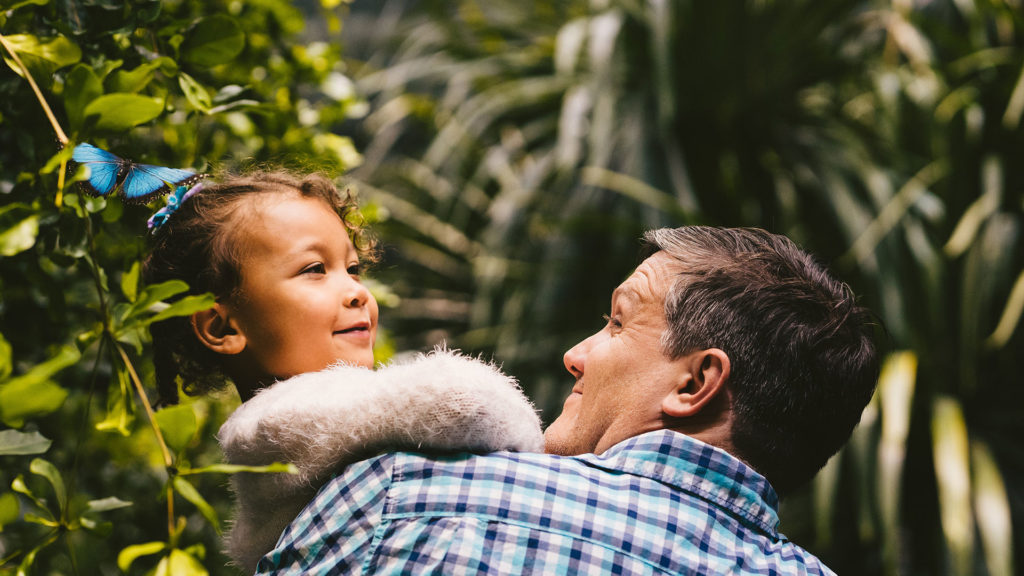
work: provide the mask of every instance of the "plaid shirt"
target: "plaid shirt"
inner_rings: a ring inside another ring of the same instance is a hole
[[[276,548],[261,560],[258,573],[277,574],[759,574],[763,575],[832,574],[819,560],[778,533],[777,495],[764,478],[728,453],[683,435],[664,430],[633,437],[598,455],[562,457],[541,454],[500,452],[487,455],[426,456],[414,453],[391,453],[354,464],[326,485],[282,535]]]

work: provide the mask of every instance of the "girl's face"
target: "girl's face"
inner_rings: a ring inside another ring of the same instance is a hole
[[[370,367],[374,364],[373,351],[378,319],[378,304],[361,281],[358,255],[340,218],[324,201],[297,195],[272,196],[257,204],[236,235],[236,241],[241,248],[240,293],[226,304],[238,332],[244,337],[245,347],[235,360],[236,373],[251,384],[260,385],[306,372],[317,371],[337,362]]]

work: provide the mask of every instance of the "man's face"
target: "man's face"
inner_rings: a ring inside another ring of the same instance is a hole
[[[603,329],[575,346],[564,355],[565,367],[577,378],[572,392],[565,401],[562,413],[545,431],[546,451],[553,454],[572,455],[594,452],[600,454],[617,443],[642,433],[663,428],[662,400],[673,391],[682,362],[672,360],[662,352],[661,337],[667,326],[664,314],[664,299],[681,267],[663,252],[658,252],[647,259],[613,292],[610,316]]]

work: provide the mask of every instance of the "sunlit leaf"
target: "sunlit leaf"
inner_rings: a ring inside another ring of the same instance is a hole
[[[37,82],[48,85],[52,74],[58,69],[78,62],[81,58],[81,50],[76,44],[67,38],[60,36],[45,39],[26,34],[5,35],[5,38],[18,54]],[[21,70],[3,49],[4,59],[7,63],[19,76],[24,76]]]
[[[173,549],[167,557],[163,558],[157,567],[155,572],[155,576],[206,576],[208,573],[199,560],[190,554],[182,550]]]
[[[140,263],[135,261],[126,273],[122,274],[120,286],[121,285],[122,292],[129,301],[133,302],[137,299],[138,290],[140,267]]]
[[[1014,283],[997,326],[991,335],[986,339],[985,343],[988,347],[997,349],[1005,346],[1012,336],[1024,315],[1024,270],[1022,270]]]
[[[225,15],[218,14],[203,18],[190,30],[181,46],[181,55],[185,61],[199,66],[208,67],[227,63],[241,53],[245,46],[245,34],[235,19]]]
[[[176,492],[195,506],[217,532],[220,533],[220,527],[218,517],[216,512],[195,488],[192,484],[180,476],[176,476],[173,481],[173,485]]]
[[[945,252],[951,257],[960,256],[971,245],[983,223],[998,209],[1002,197],[1003,187],[1002,166],[996,158],[987,158],[983,170],[983,185],[984,193],[965,210],[944,248]]]
[[[115,431],[126,437],[130,435],[135,419],[135,414],[133,398],[133,392],[126,368],[122,367],[116,370],[117,377],[115,381],[111,382],[108,388],[107,401],[107,414],[104,420],[96,424],[96,429],[102,431]]]
[[[9,377],[13,369],[12,362],[12,352],[11,345],[4,336],[0,333],[0,381],[2,381]]]
[[[940,396],[934,400],[931,426],[932,436],[932,446],[939,500],[941,525],[950,554],[953,574],[962,575],[971,575],[974,538],[974,525],[971,501],[970,471],[967,430],[960,404],[952,398]]]
[[[66,390],[49,380],[55,373],[78,361],[80,354],[74,346],[66,346],[53,358],[34,367],[25,374],[15,377],[0,385],[0,420],[12,427],[20,427],[26,418],[49,414],[61,406],[68,394]]]
[[[917,369],[917,356],[910,352],[898,352],[890,355],[885,361],[879,379],[877,391],[881,412],[881,434],[878,444],[877,463],[878,469],[877,484],[879,511],[882,517],[884,555],[887,566],[894,570],[899,564],[899,541],[902,480],[910,425],[911,411],[915,388]]]
[[[189,296],[181,299],[173,303],[149,318],[147,323],[153,323],[173,317],[182,316],[189,316],[193,313],[209,309],[216,304],[216,298],[211,294],[205,294]]]
[[[1012,576],[1014,572],[1013,530],[1010,504],[1002,475],[993,456],[985,444],[974,440],[971,444],[971,465],[974,509],[988,573],[992,576]]]
[[[35,474],[43,477],[49,482],[53,489],[57,498],[58,504],[62,512],[66,509],[67,501],[67,491],[62,477],[60,473],[54,465],[48,461],[40,458],[34,458],[30,464],[30,471]]]
[[[0,493],[0,532],[2,532],[5,525],[9,524],[18,520],[20,509],[18,497],[13,493],[9,492]]]
[[[0,222],[4,222],[4,227],[0,234],[0,256],[13,256],[30,248],[34,245],[39,232],[39,215],[28,210],[25,206],[16,204],[3,207],[0,211]],[[13,222],[9,221],[12,217],[16,219]]]
[[[87,508],[86,512],[93,513],[105,512],[108,511],[133,506],[132,502],[125,501],[115,497],[109,497],[101,499],[92,500],[87,503]]]
[[[162,409],[156,413],[156,420],[167,446],[175,453],[181,452],[190,442],[194,436],[197,428],[197,424],[193,408],[189,405],[177,405]]]
[[[160,57],[142,64],[130,71],[118,70],[107,79],[107,85],[110,92],[131,93],[137,93],[146,87],[152,80],[157,70],[176,70],[177,64],[170,57]]]
[[[0,455],[23,455],[40,454],[46,452],[49,448],[52,441],[46,438],[38,432],[30,432],[26,433],[15,430],[2,430],[0,433]]]
[[[180,72],[178,76],[179,85],[186,99],[194,109],[208,114],[212,103],[210,95],[206,88],[186,73]]]
[[[148,543],[132,545],[121,550],[117,558],[117,565],[123,572],[127,572],[132,563],[138,558],[159,553],[165,550],[168,546],[163,542],[148,542]]]
[[[150,121],[159,116],[163,111],[164,103],[162,99],[132,94],[114,93],[100,96],[87,105],[84,112],[86,118],[96,116],[95,129],[115,132],[125,131],[133,127]]]

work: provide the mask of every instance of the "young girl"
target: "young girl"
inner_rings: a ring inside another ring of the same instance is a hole
[[[375,371],[372,349],[378,324],[377,302],[360,280],[362,262],[373,260],[375,246],[355,220],[356,205],[350,197],[341,197],[330,180],[314,174],[301,179],[278,171],[228,178],[218,184],[202,184],[172,198],[153,220],[152,249],[144,264],[143,277],[148,284],[177,279],[187,282],[193,295],[211,291],[217,299],[214,307],[185,318],[175,318],[153,326],[154,362],[162,402],[176,402],[179,378],[186,394],[199,394],[231,381],[244,403],[221,428],[219,439],[229,462],[250,465],[290,462],[300,470],[298,474],[236,474],[232,480],[239,501],[235,522],[227,543],[232,559],[251,574],[261,556],[272,548],[284,528],[329,478],[346,464],[387,450],[430,449],[483,452],[498,450],[541,451],[543,444],[537,414],[514,381],[489,364],[444,350]]]

